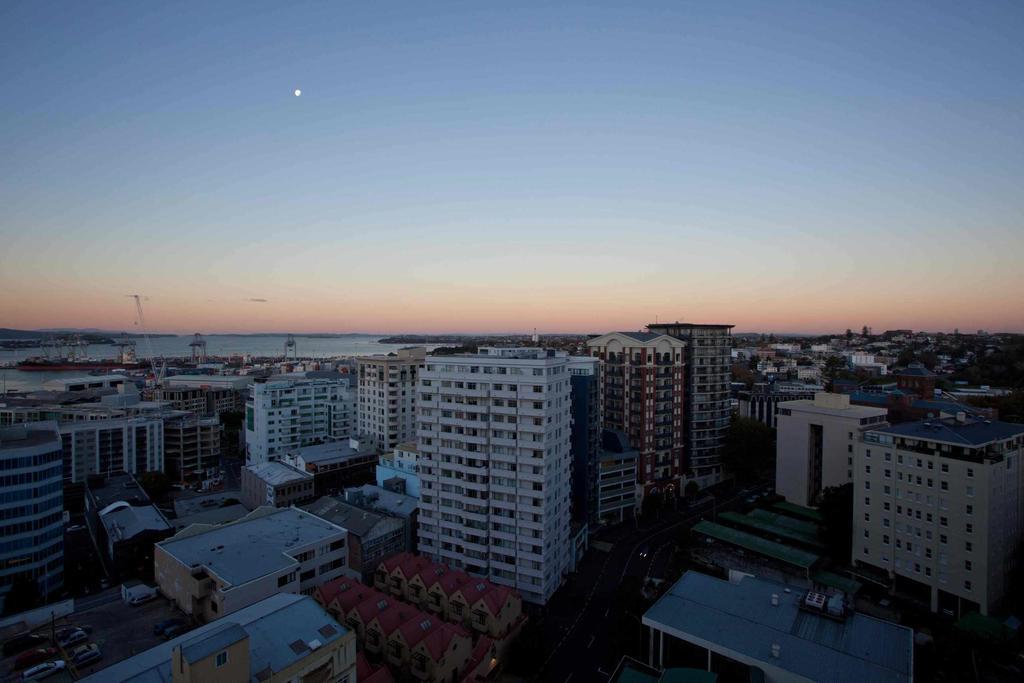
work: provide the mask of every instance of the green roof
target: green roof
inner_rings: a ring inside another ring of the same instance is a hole
[[[754,552],[773,559],[805,569],[809,568],[819,561],[820,557],[812,553],[774,542],[752,534],[715,523],[706,521],[701,521],[694,526],[693,530],[708,536]]]
[[[819,537],[820,527],[818,523],[792,517],[760,508],[756,508],[747,513],[748,516],[757,519],[785,528]]]
[[[851,595],[857,594],[863,585],[854,579],[830,572],[826,571],[820,571],[813,574],[811,578],[816,582],[842,591]]]
[[[977,612],[973,612],[958,620],[955,624],[955,629],[966,634],[974,636],[981,640],[996,642],[1005,642],[1013,638],[1013,631],[1002,622],[993,618],[984,616]]]
[[[818,549],[824,549],[824,544],[818,539],[817,534],[810,534],[794,530],[768,522],[758,518],[734,512],[723,512],[718,515],[719,519],[753,530],[765,533],[786,540],[808,545]]]
[[[809,508],[793,504],[787,501],[781,501],[774,504],[772,507],[782,513],[792,516],[815,522],[824,522],[823,517],[819,511]]]
[[[659,680],[659,683],[715,683],[717,680],[717,674],[700,669],[688,668],[669,668],[664,671]]]

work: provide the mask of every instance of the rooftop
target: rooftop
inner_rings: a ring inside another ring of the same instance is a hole
[[[294,508],[259,508],[239,521],[205,529],[193,525],[158,545],[187,567],[201,566],[232,586],[237,586],[297,564],[291,554],[310,545],[344,534],[344,530],[313,515]]]
[[[1024,435],[1024,424],[1019,424],[988,420],[967,414],[962,422],[955,417],[930,419],[877,428],[870,430],[874,433],[973,447],[978,447]]]
[[[391,491],[372,484],[366,484],[358,487],[346,488],[344,492],[345,500],[354,505],[367,507],[393,515],[408,518],[418,510],[419,498]]]
[[[643,623],[679,637],[696,638],[743,657],[791,672],[806,679],[841,683],[865,681],[910,683],[913,670],[913,633],[911,629],[857,613],[851,614],[841,621],[799,609],[802,593],[787,592],[784,585],[748,576],[732,582],[689,571],[643,616]],[[772,595],[779,596],[778,606],[772,604]],[[772,655],[773,646],[778,646],[778,657]]]
[[[248,466],[245,468],[268,485],[273,486],[278,486],[292,482],[308,480],[312,479],[313,475],[307,472],[302,471],[280,462],[272,461]]]
[[[805,570],[816,564],[821,558],[816,554],[781,544],[758,536],[709,521],[699,521],[692,530],[707,536]]]
[[[374,448],[370,446],[363,447],[358,445],[353,446],[352,439],[343,441],[332,442],[302,447],[290,452],[289,455],[302,458],[307,464],[325,464],[331,462],[369,456],[376,452]]]
[[[361,508],[334,497],[326,496],[301,507],[306,511],[344,528],[352,534],[365,539],[378,525],[382,525],[381,531],[400,529],[404,527],[401,520]]]
[[[109,509],[100,511],[100,520],[106,530],[109,539],[114,542],[128,540],[146,531],[168,531],[172,528],[160,511],[152,505],[133,506],[123,502],[123,504],[112,504]]]
[[[41,446],[50,443],[56,448],[60,447],[60,435],[56,422],[38,422],[25,425],[7,427],[0,429],[0,450],[10,450]]]
[[[171,661],[174,648],[180,646],[184,656],[192,661],[215,651],[214,645],[225,646],[247,636],[249,640],[250,671],[254,679],[265,680],[271,672],[280,672],[307,656],[310,651],[308,645],[304,648],[292,647],[300,643],[307,644],[315,640],[326,645],[344,636],[348,631],[321,608],[309,597],[282,592],[120,662],[83,679],[92,683],[115,681],[138,683],[172,683]]]

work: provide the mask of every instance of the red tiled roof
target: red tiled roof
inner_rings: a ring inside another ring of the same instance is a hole
[[[379,625],[382,632],[386,637],[390,637],[392,633],[402,625],[408,621],[420,618],[425,618],[422,612],[410,606],[403,603],[393,603],[392,605],[381,612],[374,619]]]
[[[399,629],[409,648],[413,647],[426,637],[442,623],[439,619],[418,611],[418,618],[411,619],[402,624]]]
[[[375,617],[383,611],[399,604],[391,598],[376,590],[369,589],[367,593],[367,597],[356,605],[355,608],[361,619],[363,624],[367,624]]]
[[[340,593],[353,588],[364,587],[359,582],[347,577],[341,577],[327,582],[317,587],[317,593],[320,597],[324,606],[329,605]]]
[[[375,671],[375,672],[365,679],[357,675],[357,680],[361,683],[394,683],[394,679],[390,671],[387,667],[382,666]]]
[[[440,622],[437,628],[433,629],[422,641],[424,646],[429,653],[432,659],[436,662],[443,656],[454,638],[459,636],[468,638],[467,632],[462,628],[444,622]]]
[[[512,588],[495,584],[490,584],[490,589],[484,592],[481,597],[484,602],[492,614],[497,616],[507,603],[512,592]]]
[[[391,572],[397,567],[405,563],[411,558],[418,557],[410,552],[401,552],[382,561],[384,567],[389,574]]]

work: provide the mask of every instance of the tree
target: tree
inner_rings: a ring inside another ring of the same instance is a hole
[[[738,417],[733,416],[725,441],[723,455],[723,465],[736,476],[739,481],[756,481],[769,478],[775,467],[775,434],[773,429],[755,419]]]
[[[824,520],[821,531],[823,541],[830,555],[834,560],[843,564],[849,564],[851,557],[851,551],[853,528],[853,483],[835,487],[828,487],[822,493],[819,508]]]
[[[846,329],[845,336],[848,347],[853,337],[854,336],[852,330],[849,328]]]
[[[684,494],[687,499],[691,499],[695,497],[700,491],[700,487],[698,483],[694,480],[689,480],[684,489]]]
[[[28,575],[23,574],[15,578],[5,599],[3,612],[5,616],[16,614],[33,609],[41,604],[43,597],[39,590],[37,582]]]
[[[509,672],[531,678],[539,673],[547,655],[548,645],[540,624],[536,619],[529,619],[509,647],[508,654],[506,659]]]
[[[869,337],[870,335],[870,330],[868,326],[864,325],[862,328],[861,336],[865,338]]]
[[[826,380],[826,388],[831,391],[834,390],[833,383],[837,378],[846,373],[846,366],[844,360],[839,356],[831,355],[826,359],[823,370],[823,375]]]

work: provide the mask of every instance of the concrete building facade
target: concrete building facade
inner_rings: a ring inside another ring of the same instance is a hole
[[[571,389],[567,354],[535,348],[483,348],[476,354],[428,357],[420,377],[417,401],[419,467],[422,487],[419,508],[419,553],[514,588],[528,601],[544,604],[561,584],[569,566]]]
[[[776,449],[776,492],[790,502],[802,506],[816,506],[820,495],[825,488],[844,485],[853,481],[854,451],[862,431],[886,424],[887,409],[852,405],[848,395],[818,392],[813,400],[786,401],[778,404],[778,413]]]
[[[400,350],[394,354],[357,357],[358,395],[358,421],[357,428],[359,437],[383,452],[391,452],[398,444],[416,439],[415,395],[418,374],[425,362],[426,352],[422,346]]]
[[[857,444],[854,468],[853,560],[860,566],[875,569],[894,582],[894,587],[930,603],[932,610],[959,617],[975,609],[985,615],[998,606],[1007,593],[1010,574],[1015,565],[1017,548],[1024,538],[1024,462],[1024,425],[991,421],[961,413],[954,417],[899,424],[868,430]]]
[[[352,437],[355,426],[355,391],[349,385],[349,379],[301,378],[257,382],[252,385],[252,391],[246,406],[246,441],[247,463],[254,464],[277,460],[286,452],[317,443],[344,440]]]

